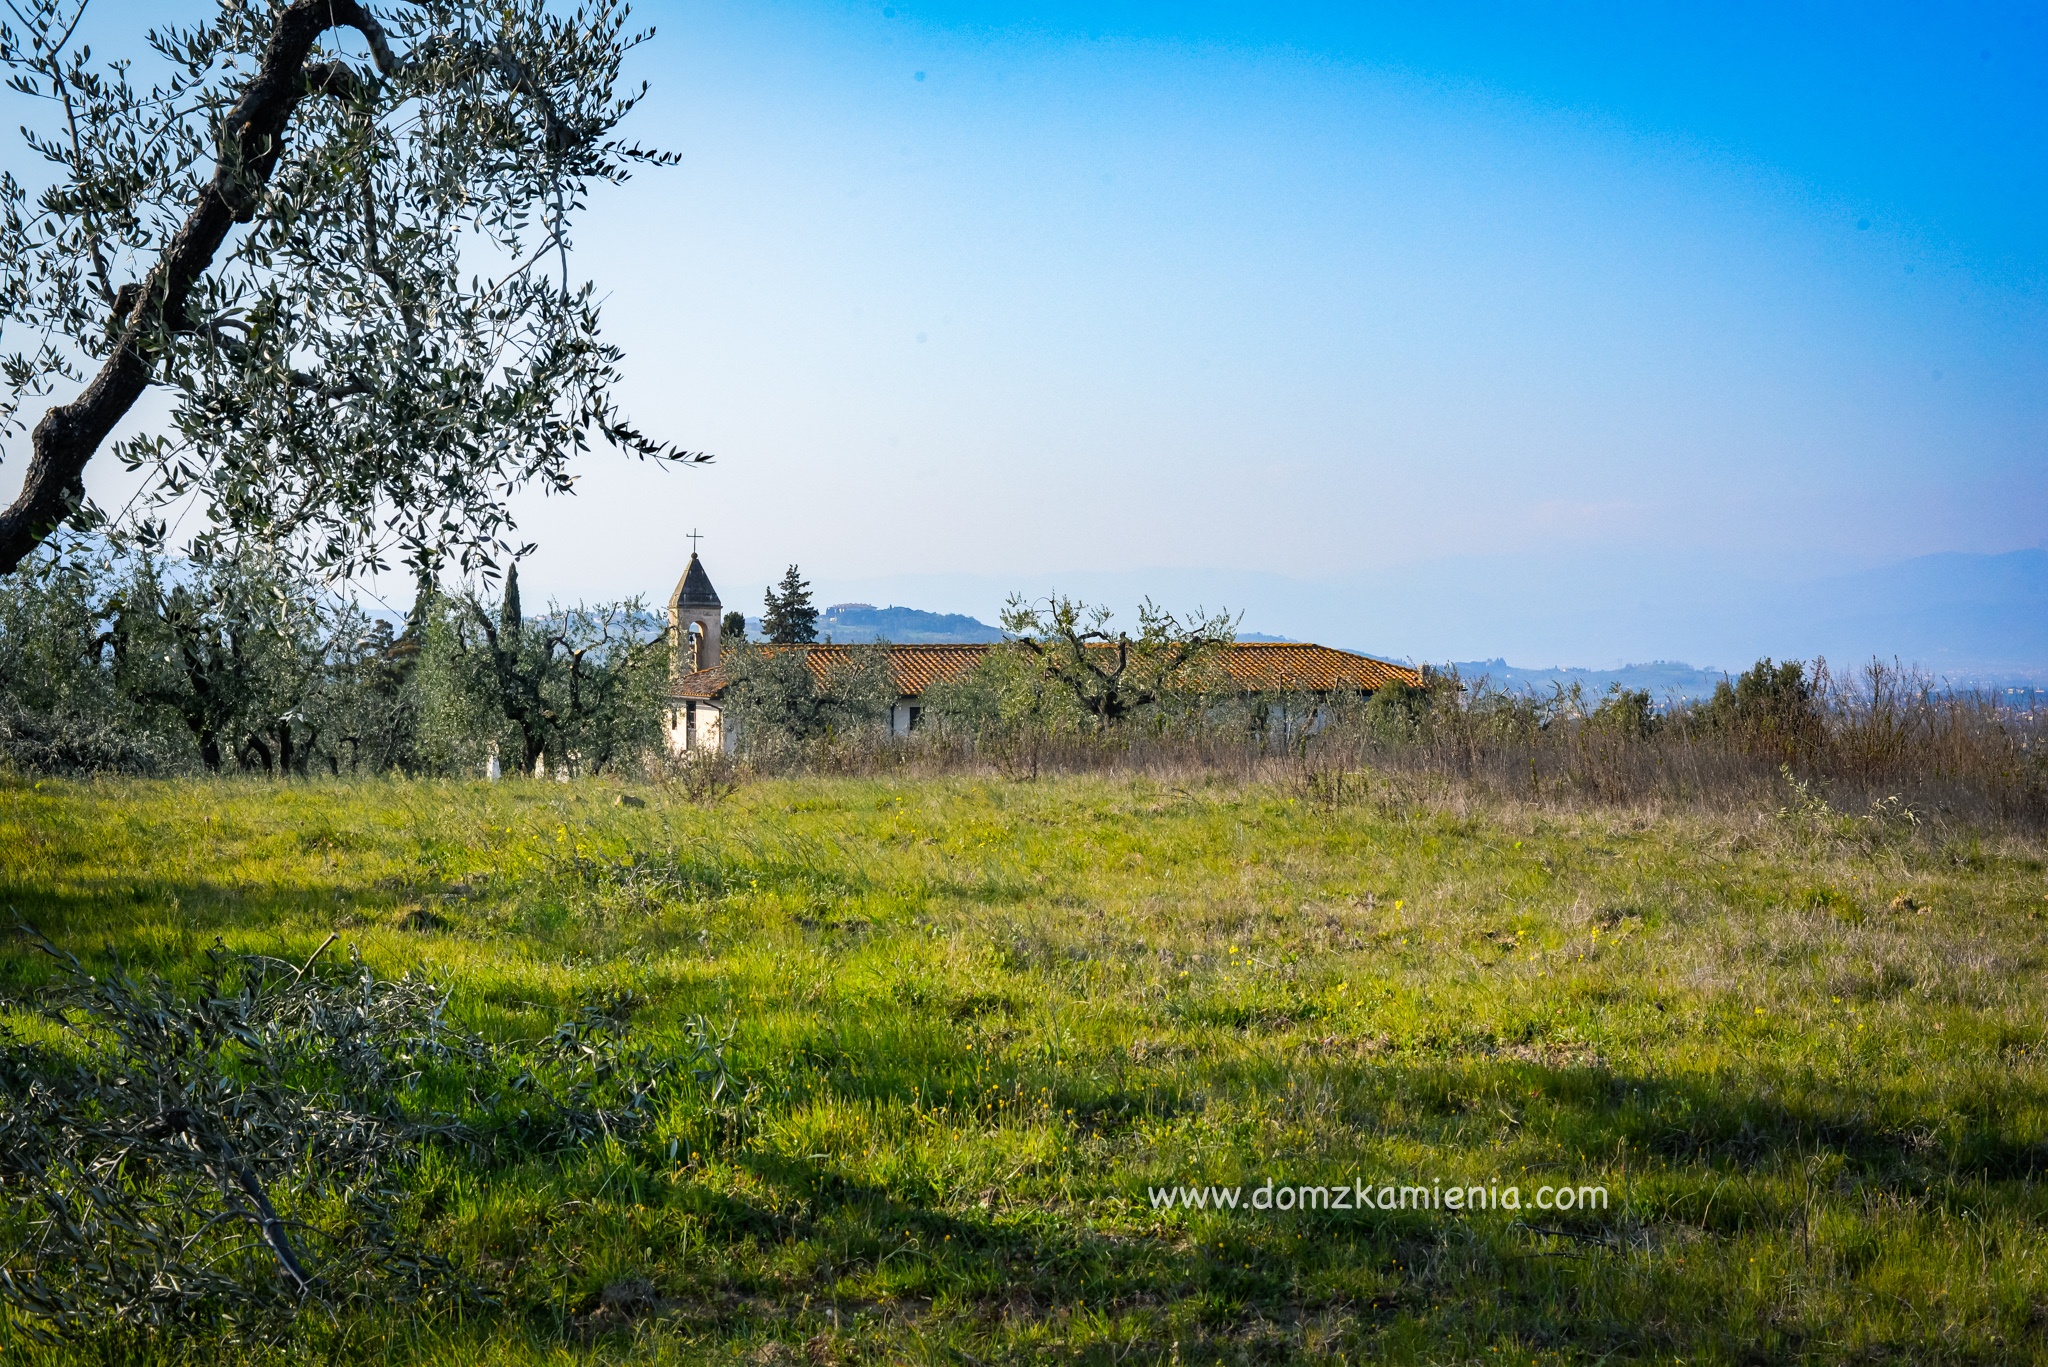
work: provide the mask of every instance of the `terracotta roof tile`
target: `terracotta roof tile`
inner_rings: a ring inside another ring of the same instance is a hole
[[[1341,650],[1307,643],[1239,642],[1222,652],[1220,664],[1245,691],[1328,691],[1342,689],[1373,690],[1393,681],[1419,686],[1422,677],[1416,669]]]
[[[1239,642],[1222,651],[1218,662],[1242,690],[1288,692],[1348,690],[1370,691],[1394,680],[1417,686],[1422,679],[1417,669],[1314,644]],[[971,672],[993,646],[985,643],[960,644],[894,645],[887,647],[898,690],[903,696],[918,696],[937,683],[954,681]],[[675,696],[685,699],[714,700],[729,683],[723,668],[685,674],[676,679]],[[773,650],[804,649],[811,672],[822,684],[834,662],[871,646],[819,644],[801,647],[771,646],[753,648]]]

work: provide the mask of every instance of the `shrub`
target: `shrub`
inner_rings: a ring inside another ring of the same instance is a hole
[[[1419,739],[1427,728],[1435,703],[1430,688],[1409,685],[1398,679],[1381,686],[1373,693],[1363,710],[1362,724],[1367,733],[1378,741],[1395,743]]]
[[[1595,727],[1620,736],[1633,739],[1647,738],[1655,731],[1661,720],[1656,712],[1648,690],[1628,690],[1617,683],[1611,686],[1608,693],[1589,719]]]
[[[1691,722],[1700,730],[1723,733],[1754,753],[1790,760],[1811,753],[1823,736],[1821,670],[1817,667],[1811,676],[1801,661],[1774,662],[1766,656],[1731,683],[1724,679],[1707,702],[1691,711]]]

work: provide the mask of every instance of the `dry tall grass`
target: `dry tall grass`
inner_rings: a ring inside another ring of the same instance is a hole
[[[1788,808],[1816,818],[1910,824],[1931,820],[2036,829],[2048,824],[2048,709],[2019,709],[1988,693],[1945,689],[1927,675],[1878,660],[1840,677],[1822,661],[1804,671],[1794,701],[1713,700],[1655,710],[1641,693],[1591,700],[1573,689],[1533,698],[1443,673],[1409,696],[1318,700],[1307,726],[1241,698],[1160,723],[1104,731],[970,728],[941,723],[908,737],[842,736],[715,761],[718,778],[687,780],[715,794],[724,782],[746,776],[998,773],[1015,779],[1087,772],[1158,776],[1235,775],[1249,781],[1289,780],[1320,801],[1337,804],[1365,791],[1367,775],[1404,776],[1549,805],[1644,806],[1714,810]]]

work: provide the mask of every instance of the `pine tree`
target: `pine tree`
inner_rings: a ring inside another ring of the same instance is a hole
[[[721,630],[722,645],[733,646],[744,644],[747,639],[746,617],[742,611],[735,609],[726,612],[723,616]]]
[[[811,598],[810,587],[800,576],[798,566],[791,564],[776,589],[767,590],[762,627],[768,641],[775,644],[800,644],[816,642],[818,611]]]

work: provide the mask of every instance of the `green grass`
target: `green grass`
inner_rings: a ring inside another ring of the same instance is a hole
[[[1330,812],[1266,786],[1112,780],[845,780],[761,783],[707,809],[643,788],[637,809],[599,785],[66,783],[0,786],[0,903],[90,960],[104,943],[173,977],[190,976],[210,943],[303,958],[333,929],[385,973],[418,967],[455,987],[455,1012],[488,1033],[539,1032],[587,989],[628,985],[647,997],[646,1036],[682,1051],[691,1014],[737,1025],[734,1105],[683,1087],[653,1137],[482,1176],[436,1154],[414,1176],[425,1237],[499,1298],[499,1308],[425,1322],[393,1313],[313,1325],[286,1360],[396,1362],[874,1362],[1382,1360],[1468,1362],[2048,1361],[2046,845],[2032,838],[1855,821],[1519,808],[1369,785],[1365,801]],[[1153,1209],[1148,1185],[1298,1183],[1604,1184],[1607,1211],[1184,1212]],[[13,940],[0,949],[0,988],[19,997],[48,964]],[[101,1349],[33,1350],[0,1325],[0,1360],[106,1361]],[[651,1311],[599,1311],[606,1286],[651,1283]],[[164,1344],[157,1360],[233,1363],[254,1351]]]

